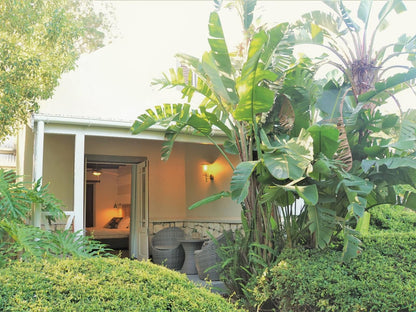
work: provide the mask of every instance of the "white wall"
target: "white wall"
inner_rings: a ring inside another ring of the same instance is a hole
[[[118,179],[117,175],[110,174],[106,172],[103,172],[100,177],[100,183],[95,183],[94,202],[95,200],[94,223],[95,227],[102,227],[114,217],[121,217],[121,209],[115,209],[114,206],[117,196],[117,187]]]
[[[46,134],[44,144],[44,158],[43,163],[44,167],[43,174],[43,183],[45,184],[50,183],[49,187],[49,191],[62,201],[65,207],[64,210],[73,210],[74,200],[73,202],[74,168],[74,136],[64,135],[58,135]]]
[[[85,154],[146,157],[149,161],[149,216],[152,221],[175,220],[228,220],[235,221],[240,219],[240,207],[227,198],[190,211],[186,208],[196,201],[223,190],[228,190],[232,172],[228,165],[212,145],[181,143],[176,143],[169,161],[165,162],[160,159],[161,142],[157,141],[100,137],[86,137],[85,144]],[[58,198],[62,200],[69,210],[73,210],[73,159],[74,137],[67,135],[57,135],[45,134],[44,171],[44,183],[50,183],[50,189]],[[118,191],[119,176],[104,173],[100,177],[101,182],[96,184],[96,208],[102,218],[95,218],[97,226],[103,225],[114,216],[118,216],[119,211],[113,208],[118,196]],[[205,181],[201,166],[202,162],[214,162],[214,181]]]
[[[80,57],[77,70],[64,74],[53,98],[41,104],[41,113],[58,115],[81,116],[100,119],[132,121],[146,109],[165,103],[175,103],[180,101],[180,93],[176,89],[160,91],[150,85],[153,79],[161,77],[161,73],[176,65],[175,53],[186,53],[200,58],[204,52],[209,50],[208,39],[208,17],[213,8],[213,0],[201,1],[163,1],[143,0],[139,1],[117,0],[119,1],[104,1],[113,5],[115,14],[116,37],[111,44],[99,50]],[[258,1],[256,16],[262,15],[262,21],[274,25],[278,23],[297,20],[303,13],[315,10],[329,10],[322,1],[270,1]],[[386,39],[395,40],[405,31],[414,34],[412,27],[404,27],[401,25],[413,25],[416,12],[416,1],[405,1],[409,11],[398,15],[392,14],[389,20],[391,26],[378,37],[378,46],[386,43]],[[222,9],[220,12],[227,42],[230,49],[236,46],[242,38],[239,18],[233,10]],[[376,14],[385,1],[374,1],[374,13]],[[356,8],[360,1],[346,1],[347,7]],[[309,52],[315,50],[308,45],[298,50]],[[416,105],[404,101],[405,108]],[[395,109],[394,104],[390,109]]]

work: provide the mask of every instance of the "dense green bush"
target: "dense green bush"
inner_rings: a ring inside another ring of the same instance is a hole
[[[195,286],[183,275],[152,263],[115,258],[89,258],[85,259],[45,260],[31,263],[25,262],[14,262],[6,268],[0,269],[0,311],[7,311],[105,311],[199,311],[238,311],[235,307],[220,296],[212,293],[206,289]]]
[[[414,211],[399,205],[390,205],[381,205],[374,207],[369,211],[371,215],[370,222],[371,227],[370,228],[373,232],[379,230],[388,231],[403,232],[416,231],[416,214]]]
[[[416,311],[416,232],[401,233],[380,232],[363,237],[364,249],[361,255],[346,264],[341,262],[341,252],[330,250],[323,251],[303,250],[285,250],[281,255],[278,264],[274,267],[260,280],[259,285],[255,290],[259,301],[270,301],[281,311],[375,311]]]

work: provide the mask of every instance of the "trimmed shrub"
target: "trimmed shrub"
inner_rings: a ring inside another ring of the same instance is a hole
[[[416,311],[416,233],[396,233],[386,232],[369,235],[363,238],[365,249],[361,255],[347,264],[341,263],[341,256],[340,252],[329,250],[325,251],[307,250],[285,250],[280,257],[278,264],[269,271],[260,281],[255,291],[260,301],[268,301],[281,311],[337,311],[341,312],[366,311]]]
[[[212,293],[207,289],[198,287],[188,280],[186,276],[149,262],[135,261],[127,259],[111,258],[90,258],[88,259],[71,259],[51,261],[25,262],[14,262],[9,266],[0,270],[0,311],[7,311],[106,311],[205,311],[238,311],[235,306],[220,296]]]
[[[416,231],[416,214],[414,211],[399,205],[387,205],[382,205],[376,206],[369,210],[371,215],[370,222],[370,230],[375,231],[379,230],[388,231],[403,232]]]

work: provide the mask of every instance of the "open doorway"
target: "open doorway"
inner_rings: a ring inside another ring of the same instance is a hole
[[[116,254],[126,257],[133,257],[138,258],[138,249],[142,254],[140,258],[147,257],[148,253],[147,238],[148,211],[147,198],[147,176],[140,172],[148,173],[146,163],[141,158],[127,161],[119,157],[111,159],[105,157],[101,159],[91,156],[86,158],[85,212],[86,234],[105,244]],[[146,227],[144,232],[142,226]],[[147,243],[143,246],[145,239]]]

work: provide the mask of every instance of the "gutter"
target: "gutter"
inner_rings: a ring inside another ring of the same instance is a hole
[[[36,114],[32,118],[33,122],[42,121],[47,124],[58,124],[73,125],[91,127],[104,127],[115,128],[130,129],[134,121],[120,121],[112,120],[94,119],[74,117],[70,117],[56,116]],[[163,127],[152,127],[152,130],[159,131],[164,131]]]
[[[35,123],[39,122],[43,122],[46,124],[53,124],[66,125],[88,127],[94,128],[95,127],[110,128],[123,129],[128,130],[133,126],[134,121],[120,121],[114,120],[94,119],[78,117],[72,117],[56,116],[40,114],[33,114],[30,127],[35,130]],[[213,137],[214,137],[220,140],[219,144],[223,144],[226,137],[226,135],[218,129],[213,129]],[[167,129],[157,125],[155,125],[142,133],[156,132],[159,133],[164,133]],[[204,136],[200,136],[200,137],[192,135],[191,133],[183,132],[182,135],[191,137],[196,138],[204,138]]]

